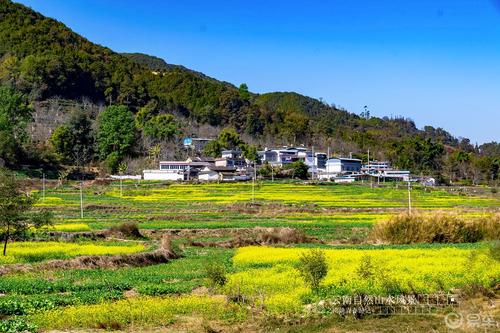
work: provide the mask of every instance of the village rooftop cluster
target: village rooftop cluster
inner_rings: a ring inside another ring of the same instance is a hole
[[[338,182],[353,182],[357,180],[374,180],[378,182],[387,180],[404,181],[415,181],[417,178],[412,178],[409,170],[399,170],[392,168],[389,162],[369,160],[367,164],[363,164],[361,159],[349,157],[330,157],[329,153],[315,152],[313,148],[309,149],[304,147],[280,147],[258,151],[259,161],[254,162],[244,158],[241,150],[235,149],[222,151],[221,156],[217,158],[199,156],[195,157],[190,157],[183,161],[160,161],[158,169],[150,170],[143,170],[143,180],[184,181],[198,180],[203,181],[247,181],[256,178],[259,169],[265,166],[271,169],[271,173],[281,169],[285,169],[293,163],[299,161],[308,166],[309,179]],[[184,146],[199,154],[209,139],[190,139],[184,140]]]

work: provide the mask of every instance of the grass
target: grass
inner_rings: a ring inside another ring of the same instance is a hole
[[[55,242],[12,242],[8,244],[6,256],[0,256],[0,264],[32,263],[54,259],[67,259],[79,256],[90,255],[106,255],[127,254],[140,252],[145,250],[145,245],[131,242],[83,242],[77,243]]]
[[[56,230],[75,231],[102,230],[124,222],[138,222],[140,229],[205,229],[271,227],[290,227],[301,228],[309,235],[332,241],[353,237],[366,237],[368,230],[350,232],[355,228],[371,229],[375,223],[389,219],[391,215],[399,213],[407,206],[407,190],[403,187],[395,188],[393,184],[377,188],[372,188],[358,184],[332,184],[317,186],[296,183],[262,182],[255,188],[257,206],[251,206],[252,192],[250,184],[242,183],[200,184],[173,184],[169,185],[145,182],[140,184],[127,183],[123,198],[115,184],[103,187],[95,186],[84,189],[84,219],[80,218],[79,192],[70,185],[54,190],[48,190],[45,199],[40,201],[38,205],[52,210],[56,216]],[[491,208],[500,206],[499,198],[451,194],[443,190],[431,190],[416,186],[412,191],[413,207],[426,211],[455,211],[473,216],[488,215]]]
[[[0,294],[5,294],[5,297],[0,297],[0,315],[21,314],[31,313],[31,309],[51,309],[61,306],[91,304],[97,303],[107,300],[115,300],[124,298],[124,292],[132,290],[140,295],[153,296],[190,293],[194,288],[205,285],[205,265],[208,260],[227,263],[228,267],[234,250],[211,248],[187,248],[182,258],[158,265],[136,268],[98,269],[100,270],[75,269],[13,274],[4,276],[0,280]],[[13,313],[12,306],[19,311]]]
[[[123,198],[116,185],[87,187],[84,191],[84,219],[80,218],[79,191],[69,183],[62,188],[46,190],[46,198],[37,204],[56,213],[54,231],[75,232],[107,229],[126,223],[136,223],[144,235],[146,229],[207,229],[192,238],[203,240],[226,240],[243,234],[244,230],[233,231],[229,228],[288,227],[301,229],[306,235],[318,238],[325,244],[300,244],[285,248],[251,247],[236,249],[182,247],[185,235],[173,239],[175,246],[183,249],[181,258],[155,266],[90,269],[56,269],[12,273],[0,277],[0,318],[34,325],[44,330],[63,330],[118,329],[132,331],[167,326],[175,330],[181,322],[216,321],[229,324],[247,321],[255,331],[247,306],[281,317],[300,313],[305,304],[333,296],[362,293],[377,294],[394,294],[410,292],[433,292],[471,285],[489,286],[499,279],[500,271],[490,252],[487,243],[387,245],[354,244],[366,239],[376,225],[404,211],[407,203],[407,188],[397,188],[392,184],[373,189],[359,184],[314,186],[298,183],[260,183],[256,189],[257,204],[251,205],[251,185],[244,183],[210,184],[194,185],[126,182]],[[144,251],[144,246],[137,242],[81,242],[73,243],[51,242],[28,243],[11,243],[8,262],[0,260],[0,264],[34,262],[51,259],[63,259],[88,254],[110,255]],[[440,190],[430,190],[416,186],[412,192],[413,208],[426,214],[456,212],[465,218],[478,221],[494,215],[500,205],[499,198],[453,194]],[[300,254],[311,248],[320,248],[325,251],[329,272],[315,294],[305,285],[296,268]],[[226,286],[215,287],[214,292],[223,293],[231,299],[248,302],[241,307],[222,296],[198,295],[200,288],[207,284],[207,262],[221,263],[225,268],[227,280]],[[200,323],[194,331],[211,330]],[[392,319],[391,325],[400,328]]]

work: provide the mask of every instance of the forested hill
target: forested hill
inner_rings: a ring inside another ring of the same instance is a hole
[[[230,127],[260,143],[271,144],[313,144],[321,148],[332,146],[337,153],[361,153],[369,149],[381,158],[389,158],[398,165],[419,170],[439,170],[443,159],[448,152],[463,151],[470,154],[477,153],[468,141],[459,141],[443,129],[428,127],[419,131],[412,121],[401,117],[394,119],[370,117],[368,113],[360,116],[321,101],[291,92],[270,93],[262,95],[251,93],[244,84],[238,87],[226,82],[222,82],[178,65],[171,65],[161,59],[137,53],[119,54],[105,47],[95,44],[72,31],[62,23],[44,16],[22,5],[6,0],[0,0],[0,83],[36,102],[57,98],[77,101],[88,100],[97,105],[124,105],[141,118],[136,129],[138,137],[152,139],[141,142],[174,141],[182,136],[195,134],[194,129],[206,124],[215,128]],[[167,133],[159,127],[169,125],[179,129],[159,136],[150,133]],[[155,120],[155,129],[145,133],[144,123]]]

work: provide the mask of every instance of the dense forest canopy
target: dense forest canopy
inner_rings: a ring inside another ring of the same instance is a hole
[[[500,156],[499,143],[489,143],[475,148],[468,139],[458,139],[443,129],[426,126],[420,131],[411,120],[400,117],[390,119],[373,117],[367,112],[357,115],[323,101],[290,92],[278,92],[263,94],[252,94],[244,83],[238,87],[226,82],[222,82],[181,66],[169,64],[162,59],[138,53],[119,54],[105,47],[93,43],[72,31],[63,24],[8,0],[0,0],[0,80],[3,102],[14,100],[9,106],[0,108],[0,133],[12,146],[23,147],[24,153],[15,153],[7,148],[0,150],[1,158],[11,165],[30,162],[33,158],[28,151],[44,151],[33,160],[48,160],[68,163],[76,159],[70,155],[68,142],[78,142],[82,152],[81,143],[71,133],[71,126],[75,126],[75,115],[63,127],[54,130],[53,137],[45,142],[29,142],[16,136],[11,123],[18,106],[54,99],[71,100],[78,104],[85,100],[95,105],[121,105],[124,114],[133,114],[135,126],[126,127],[133,132],[126,138],[135,140],[137,144],[129,144],[136,149],[127,149],[119,152],[119,158],[147,156],[150,149],[156,145],[176,142],[184,135],[197,135],[195,128],[206,126],[216,129],[231,128],[258,145],[281,144],[314,145],[320,149],[331,147],[336,154],[353,153],[365,159],[368,148],[376,158],[389,159],[398,166],[445,177],[452,180],[467,179],[477,182],[497,181]],[[94,146],[84,149],[94,162],[108,159],[109,148],[98,146],[103,137],[97,115],[86,114],[78,117],[88,117],[91,124],[84,127],[85,142]],[[18,101],[20,95],[24,96],[25,102]]]

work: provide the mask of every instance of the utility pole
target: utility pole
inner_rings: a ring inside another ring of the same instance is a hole
[[[255,189],[256,173],[256,162],[254,162],[254,174],[252,178],[252,204],[255,204]]]
[[[271,166],[271,170],[272,182],[274,182],[274,168],[272,164]]]
[[[81,180],[80,185],[80,215],[82,219],[84,218],[83,207],[83,180]]]
[[[312,179],[314,182],[315,168],[315,159],[314,150],[314,146],[312,146],[312,173],[311,177],[312,175]]]
[[[43,172],[42,177],[42,195],[44,201],[45,199],[45,175]]]
[[[120,197],[123,197],[123,175],[120,175]]]
[[[408,181],[408,212],[410,216],[412,214],[411,199],[411,188],[410,181]]]

